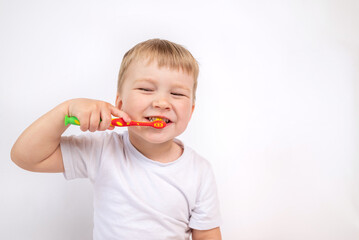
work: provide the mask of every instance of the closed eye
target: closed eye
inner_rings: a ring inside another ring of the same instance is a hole
[[[178,93],[171,93],[172,95],[177,96],[186,96],[184,94]]]
[[[138,90],[148,92],[154,91],[152,89],[144,88],[138,88]]]

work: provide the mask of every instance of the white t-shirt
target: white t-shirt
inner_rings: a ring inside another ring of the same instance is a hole
[[[142,240],[151,239],[155,240],[188,239],[191,233],[191,228],[202,230],[211,229],[220,226],[220,219],[219,206],[215,179],[209,162],[178,140],[174,140],[183,148],[183,154],[175,161],[168,163],[160,163],[147,158],[142,154],[130,143],[128,133],[120,134],[114,132],[110,133],[102,132],[103,133],[86,134],[78,136],[62,137],[61,142],[61,148],[65,170],[64,175],[66,179],[83,178],[89,178],[94,185],[94,223],[93,238],[99,240],[117,239]]]

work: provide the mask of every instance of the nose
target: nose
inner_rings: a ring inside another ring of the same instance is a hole
[[[171,105],[169,101],[164,97],[163,96],[158,98],[153,101],[152,106],[155,108],[164,109],[162,110],[167,110],[171,109]]]

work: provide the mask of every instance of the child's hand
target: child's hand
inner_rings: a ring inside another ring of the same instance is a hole
[[[103,131],[107,129],[111,130],[115,128],[111,125],[112,115],[116,117],[123,118],[126,122],[130,122],[131,120],[128,114],[120,110],[116,107],[109,103],[102,101],[90,99],[80,98],[82,99],[74,99],[69,101],[68,110],[68,116],[74,116],[78,118],[80,122],[80,128],[83,132],[88,130],[92,132],[97,131]]]

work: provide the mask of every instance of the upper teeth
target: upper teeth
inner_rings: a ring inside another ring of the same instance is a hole
[[[157,120],[166,122],[167,124],[169,121],[169,119],[165,118],[151,117],[147,118],[150,119],[148,120],[152,122]]]

